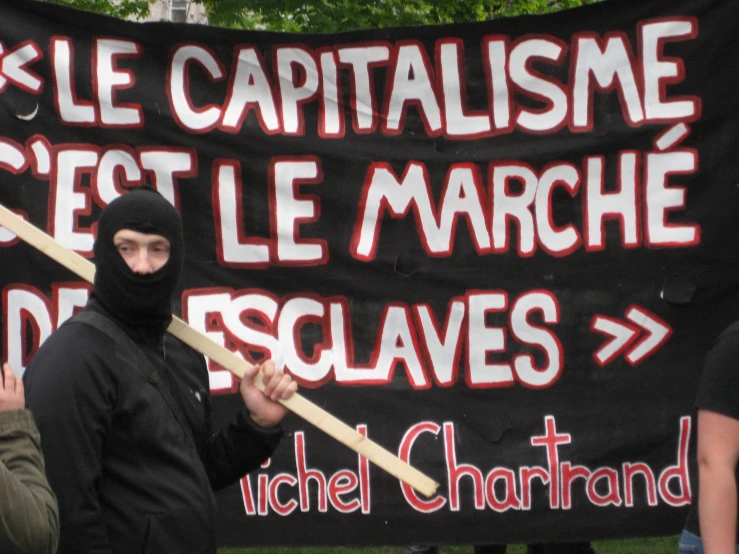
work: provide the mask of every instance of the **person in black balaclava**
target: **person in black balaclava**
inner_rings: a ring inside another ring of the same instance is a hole
[[[143,186],[111,202],[100,214],[94,251],[96,272],[92,295],[82,312],[63,325],[39,348],[25,374],[26,401],[39,426],[48,479],[59,501],[61,536],[58,554],[89,553],[216,554],[214,492],[255,469],[272,454],[282,434],[279,424],[286,410],[275,400],[292,396],[298,385],[267,361],[249,371],[238,388],[245,404],[230,425],[216,433],[211,429],[207,366],[202,356],[164,331],[172,319],[170,303],[184,264],[183,230],[179,214],[158,192]],[[263,393],[252,382],[260,368],[265,388]]]
[[[152,188],[146,186],[134,190],[115,201],[102,212],[98,221],[97,239],[94,245],[94,255],[96,270],[93,294],[113,315],[131,325],[143,327],[156,333],[171,322],[171,298],[182,271],[184,260],[184,240],[180,216],[174,207]],[[135,274],[120,254],[114,243],[116,232],[126,229],[145,234],[159,235],[169,240],[169,258],[164,266],[153,274]]]

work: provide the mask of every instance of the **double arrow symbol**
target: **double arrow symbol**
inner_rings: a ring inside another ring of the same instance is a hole
[[[625,313],[625,317],[630,323],[600,315],[593,316],[590,329],[613,338],[601,346],[593,355],[596,362],[602,367],[606,366],[618,357],[626,352],[624,357],[630,365],[636,366],[653,354],[666,343],[672,333],[672,328],[665,322],[652,313],[640,307],[631,305]],[[636,343],[641,334],[645,335]]]
[[[8,82],[9,82],[28,92],[38,95],[43,87],[43,80],[36,74],[28,70],[26,66],[30,65],[40,60],[44,56],[37,44],[32,41],[27,41],[18,45],[11,50],[6,50],[4,45],[0,41],[0,93],[4,90]]]

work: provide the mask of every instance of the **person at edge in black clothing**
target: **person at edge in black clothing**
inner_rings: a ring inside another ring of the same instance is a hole
[[[248,371],[238,388],[245,405],[228,426],[214,434],[210,422],[208,371],[203,357],[165,331],[172,318],[170,302],[184,264],[184,239],[179,212],[156,191],[145,185],[114,200],[100,214],[94,252],[96,271],[92,296],[82,312],[64,324],[40,346],[25,374],[26,401],[38,424],[48,478],[59,502],[61,533],[58,554],[185,554],[216,554],[214,490],[225,487],[260,465],[275,450],[282,433],[279,424],[286,411],[276,400],[290,398],[298,385],[268,360]],[[125,333],[116,339],[88,320],[101,316]],[[265,388],[263,393],[252,382],[261,368]],[[75,321],[87,312],[87,321]]]
[[[739,322],[735,322],[722,333],[705,358],[703,371],[695,403],[697,410],[697,441],[698,487],[694,493],[683,533],[680,538],[679,551],[700,554],[722,554],[739,553],[738,513],[739,513],[737,487],[739,476],[739,348]]]

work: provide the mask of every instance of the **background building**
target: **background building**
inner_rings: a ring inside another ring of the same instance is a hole
[[[204,6],[195,3],[190,0],[158,0],[151,4],[150,13],[149,17],[141,21],[166,21],[194,23],[207,23],[207,19]]]

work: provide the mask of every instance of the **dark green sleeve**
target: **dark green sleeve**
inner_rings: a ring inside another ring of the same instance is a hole
[[[59,538],[59,518],[56,500],[44,473],[44,462],[41,454],[39,434],[29,410],[17,410],[8,412],[0,412],[0,552],[29,552],[55,554]]]

